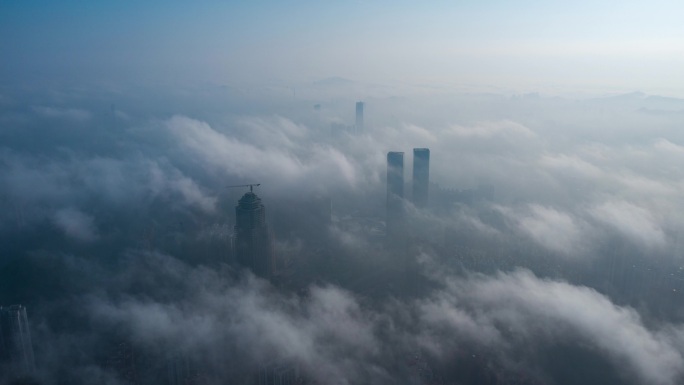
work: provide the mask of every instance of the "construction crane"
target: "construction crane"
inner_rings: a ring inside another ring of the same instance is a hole
[[[253,192],[253,187],[256,186],[260,186],[260,183],[255,183],[257,184],[251,184],[235,185],[227,186],[227,188],[233,188],[244,187],[248,187],[250,188],[250,192]]]

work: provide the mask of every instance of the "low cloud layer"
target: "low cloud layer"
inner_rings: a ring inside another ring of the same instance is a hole
[[[0,121],[9,128],[0,132],[0,234],[3,246],[0,264],[0,305],[24,302],[30,311],[40,382],[124,383],[123,374],[110,362],[115,346],[126,346],[146,357],[157,357],[160,372],[177,360],[202,361],[208,384],[245,375],[272,364],[296,365],[308,378],[321,383],[418,383],[433,382],[472,384],[495,375],[504,383],[525,377],[532,383],[575,384],[583,382],[567,373],[577,370],[595,383],[676,384],[684,379],[681,239],[684,202],[678,193],[683,185],[681,115],[645,114],[631,97],[576,101],[558,98],[485,95],[406,95],[365,99],[367,124],[361,133],[352,128],[354,98],[329,100],[318,86],[297,91],[305,100],[269,93],[250,97],[250,108],[230,106],[242,98],[225,90],[205,89],[191,102],[178,95],[150,98],[118,91],[65,92],[57,97],[8,92],[0,108]],[[284,270],[304,283],[284,291],[239,269],[230,258],[230,235],[234,222],[234,205],[245,190],[228,186],[261,182],[255,192],[263,199]],[[385,242],[386,152],[405,151],[407,245],[398,252]],[[431,148],[430,208],[420,210],[410,203],[412,148]]]
[[[311,286],[306,294],[298,296],[275,291],[269,284],[250,275],[235,279],[210,269],[191,267],[171,257],[158,254],[129,255],[127,267],[106,282],[119,287],[111,295],[92,293],[77,299],[95,330],[116,330],[130,338],[140,350],[161,349],[168,355],[196,357],[210,367],[214,382],[245,368],[254,370],[271,362],[287,362],[297,366],[312,379],[340,384],[367,383],[402,383],[414,374],[403,362],[418,353],[433,360],[433,367],[459,365],[459,355],[473,352],[504,372],[523,372],[532,377],[562,384],[576,382],[559,376],[564,370],[539,365],[540,356],[561,346],[576,346],[606,360],[603,378],[617,377],[622,383],[677,384],[684,376],[684,348],[681,337],[684,330],[681,324],[648,325],[634,308],[614,304],[609,298],[590,288],[561,281],[541,278],[527,270],[485,275],[454,276],[444,271],[436,272],[432,259],[426,260],[425,271],[438,286],[426,296],[412,299],[365,300],[346,290],[331,285]],[[136,274],[142,263],[163,267],[149,277],[162,284],[142,296],[120,295],[116,292],[130,290],[130,274]],[[58,352],[49,352],[55,368],[65,364]],[[570,369],[575,364],[563,361],[562,355],[557,363]],[[167,290],[178,291],[178,296],[165,297]]]

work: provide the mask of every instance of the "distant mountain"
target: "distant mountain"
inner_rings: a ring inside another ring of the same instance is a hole
[[[675,110],[657,109],[643,107],[638,110],[638,111],[642,113],[648,114],[659,115],[684,115],[684,109]]]
[[[592,100],[603,101],[636,101],[645,99],[647,96],[646,94],[640,91],[631,92],[623,94],[601,97],[595,98]]]
[[[655,95],[649,95],[643,92],[639,91],[627,93],[622,94],[603,97],[594,98],[593,100],[604,100],[627,101],[632,101],[645,100],[657,102],[671,102],[684,103],[684,99],[674,97],[670,97]]]
[[[654,95],[649,95],[639,91],[634,92],[592,99],[589,101],[596,103],[607,105],[630,107],[645,113],[677,113],[684,108],[684,99]]]
[[[354,84],[354,81],[345,78],[339,77],[331,77],[323,79],[315,81],[314,80],[314,85],[321,86],[339,86],[350,85]]]
[[[648,100],[653,101],[661,102],[678,103],[684,103],[684,99],[672,97],[668,97],[655,95],[651,95],[647,97]]]

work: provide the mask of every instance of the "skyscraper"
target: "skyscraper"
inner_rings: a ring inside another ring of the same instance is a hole
[[[263,278],[272,279],[275,272],[275,264],[271,234],[266,223],[265,212],[265,208],[260,199],[250,188],[249,192],[245,193],[236,206],[236,220],[234,242],[234,253],[239,264],[250,269],[254,274]]]
[[[303,383],[303,379],[300,377],[298,365],[278,364],[273,363],[270,365],[266,365],[259,369],[257,384],[260,385],[294,385]]]
[[[133,384],[137,383],[138,373],[136,366],[136,361],[137,355],[131,343],[127,341],[119,340],[112,346],[106,361],[106,364],[109,369],[116,373],[123,383],[128,384]]]
[[[387,155],[387,204],[386,230],[388,239],[390,239],[400,235],[401,230],[403,226],[404,212],[403,200],[404,198],[404,152],[389,152]]]
[[[429,172],[430,150],[426,148],[413,148],[413,161],[412,196],[413,202],[416,207],[423,208],[427,206],[428,200]]]
[[[0,307],[0,359],[10,364],[14,375],[25,375],[35,372],[35,367],[34,354],[31,339],[26,309],[23,305],[13,305],[8,307]]]
[[[356,132],[359,133],[363,132],[364,128],[364,102],[356,102],[356,122],[355,126],[356,128]]]

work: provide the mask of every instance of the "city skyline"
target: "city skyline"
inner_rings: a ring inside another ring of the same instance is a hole
[[[363,133],[364,129],[365,129],[364,124],[364,103],[362,102],[356,102],[355,128],[357,133]]]
[[[412,189],[412,201],[416,207],[423,208],[427,206],[429,201],[429,185],[430,181],[429,177],[430,157],[430,150],[427,148],[413,148]]]
[[[9,375],[16,377],[31,375],[36,371],[33,346],[27,313],[25,307],[21,305],[12,305],[10,306],[0,306],[0,367],[4,367],[4,369],[9,369]]]
[[[684,169],[684,86],[680,75],[684,66],[684,3],[671,0],[555,3],[527,0],[516,2],[303,1],[217,2],[36,2],[0,3],[0,258],[0,385],[254,385],[258,384],[491,385],[678,385],[684,382]]]
[[[668,356],[677,357],[678,347],[662,337],[677,329],[680,284],[677,210],[664,210],[661,201],[677,207],[677,179],[656,169],[677,173],[679,115],[658,113],[684,102],[638,94],[580,102],[541,95],[461,96],[451,115],[435,115],[441,106],[455,103],[448,98],[430,110],[432,101],[372,100],[372,125],[362,134],[329,135],[327,115],[351,123],[356,96],[343,102],[291,103],[291,118],[239,116],[226,125],[206,112],[206,121],[179,115],[152,122],[122,101],[104,111],[42,106],[30,109],[36,125],[22,126],[30,133],[51,134],[42,127],[48,121],[59,134],[43,142],[3,132],[15,152],[4,152],[8,220],[5,224],[2,303],[30,303],[32,325],[49,324],[52,329],[38,328],[34,340],[38,378],[85,378],[84,368],[96,367],[108,379],[169,378],[170,357],[192,356],[192,372],[178,371],[181,378],[254,378],[265,362],[291,362],[300,366],[302,378],[321,380],[335,375],[392,382],[398,378],[419,378],[416,367],[435,378],[482,382],[495,375],[510,382],[524,374],[532,381],[547,377],[573,384],[563,373],[575,363],[565,359],[533,370],[534,365],[511,369],[508,359],[493,352],[528,345],[534,354],[571,354],[605,363],[588,375],[609,383],[673,383],[681,372],[663,370],[664,356],[647,359],[638,354],[654,343]],[[269,224],[274,250],[288,271],[272,285],[245,259],[241,267],[229,244],[239,218]],[[425,210],[411,206],[413,178],[407,176],[408,150],[429,149],[429,205]],[[381,333],[383,318],[396,323],[396,337],[408,342],[420,337],[445,350],[441,356]],[[667,329],[626,316],[645,300]],[[618,341],[600,334],[607,326],[624,336],[643,335],[628,345],[636,354],[625,357]],[[522,329],[527,336],[487,340],[489,325]],[[226,181],[259,181],[258,195],[226,187]],[[352,335],[363,334],[392,355],[376,354],[378,347],[361,343],[338,328],[340,318]],[[560,115],[578,128],[570,133],[547,123]],[[552,337],[570,346],[566,350],[545,338],[549,325],[563,325]],[[610,110],[615,119],[600,132],[593,126]],[[594,349],[573,352],[576,332]],[[500,308],[524,320],[524,325],[500,317],[492,308]],[[54,301],[64,301],[84,313],[65,313]],[[463,314],[464,320],[444,325],[445,314]],[[635,368],[625,372],[612,360],[627,360]],[[463,349],[477,351],[478,360],[463,360]],[[386,237],[393,224],[402,225],[397,238]],[[392,223],[392,203],[400,210],[400,221]],[[293,354],[293,341],[312,341]],[[416,124],[392,123],[394,114]],[[203,107],[225,110],[209,98]],[[355,369],[341,372],[341,358]],[[496,120],[501,111],[509,111],[510,119]],[[393,163],[393,150],[407,150]],[[247,194],[246,209],[241,212],[239,200]],[[61,149],[70,148],[80,154],[76,159]],[[368,373],[368,367],[381,368],[378,376]],[[93,332],[83,331],[82,315]],[[586,322],[597,315],[604,323]],[[463,332],[464,325],[472,325],[474,332]],[[436,117],[455,123],[433,123]],[[615,132],[631,134],[615,139]]]
[[[235,208],[235,221],[233,245],[235,258],[240,265],[250,270],[256,275],[267,280],[273,278],[276,271],[276,263],[273,251],[273,240],[266,221],[266,212],[261,200],[252,190],[254,186],[250,185],[250,191],[244,194]]]

